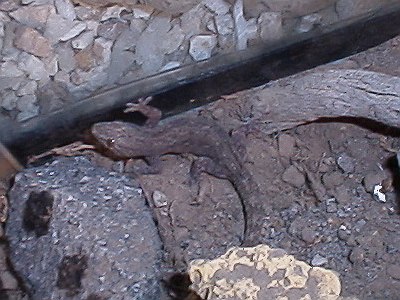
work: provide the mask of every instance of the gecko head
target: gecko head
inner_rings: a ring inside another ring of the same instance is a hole
[[[116,121],[112,122],[103,122],[94,124],[91,129],[91,133],[94,138],[96,144],[104,151],[111,152],[115,156],[121,156],[119,152],[119,146],[120,142],[126,140],[128,137],[128,130],[127,129],[131,124],[123,122]]]

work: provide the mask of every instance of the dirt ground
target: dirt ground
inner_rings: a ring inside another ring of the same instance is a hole
[[[400,281],[400,193],[400,171],[395,156],[400,149],[400,130],[358,119],[336,119],[329,122],[315,122],[271,135],[266,134],[256,128],[248,132],[244,138],[247,153],[246,164],[260,187],[264,198],[260,200],[260,219],[264,210],[272,208],[273,214],[263,221],[264,231],[258,242],[285,249],[290,254],[315,266],[321,266],[338,272],[342,281],[342,296],[355,296],[360,299],[399,299]],[[198,183],[198,189],[189,184],[190,165],[196,158],[190,155],[167,155],[162,157],[161,174],[143,175],[138,178],[153,211],[164,246],[166,264],[180,270],[184,269],[188,261],[198,258],[213,258],[223,253],[228,246],[239,245],[244,221],[239,199],[232,185],[227,181],[203,174]],[[356,59],[343,61],[341,66],[372,69],[396,76],[399,71],[395,64],[390,64],[393,55],[399,51],[398,39],[387,44],[385,49],[375,50],[389,58],[383,64],[378,54],[367,60],[364,53]],[[2,275],[0,288],[11,291],[16,290],[16,281],[6,284],[6,276]],[[374,195],[374,188],[380,184],[386,197],[385,203]],[[135,162],[131,161],[126,168],[127,173],[133,170]],[[248,114],[243,107],[243,118]]]

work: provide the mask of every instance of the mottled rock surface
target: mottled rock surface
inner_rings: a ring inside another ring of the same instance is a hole
[[[106,299],[129,299],[158,300],[161,296],[159,277],[161,243],[156,228],[141,191],[131,179],[94,166],[85,158],[66,158],[57,160],[43,166],[26,170],[18,175],[10,194],[11,207],[6,232],[10,242],[11,262],[32,295],[32,299],[88,299],[95,296]]]

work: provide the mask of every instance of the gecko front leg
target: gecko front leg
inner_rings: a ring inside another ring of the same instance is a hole
[[[152,100],[152,96],[150,96],[146,98],[142,98],[138,99],[138,103],[127,103],[126,107],[124,110],[125,113],[136,112],[143,114],[147,119],[145,123],[146,127],[147,126],[153,127],[157,125],[161,119],[162,115],[162,112],[158,108],[148,105],[151,100]]]

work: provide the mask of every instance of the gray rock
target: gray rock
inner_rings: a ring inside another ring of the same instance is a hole
[[[36,81],[28,81],[20,86],[16,93],[17,96],[30,95],[35,94],[35,93],[37,89],[38,85]]]
[[[10,22],[11,20],[6,13],[0,11],[0,21],[3,22]]]
[[[215,23],[217,31],[219,34],[224,35],[232,34],[234,31],[234,22],[232,16],[229,14],[225,14],[227,15],[217,15],[215,18]]]
[[[68,0],[54,0],[54,4],[56,8],[58,14],[59,14],[64,18],[71,21],[75,19],[76,17],[76,15],[72,1]]]
[[[112,84],[120,80],[125,73],[133,66],[135,58],[135,54],[133,52],[129,51],[121,50],[123,51],[117,51],[113,50],[111,57],[111,61],[110,66],[108,70],[108,84]]]
[[[138,18],[146,20],[149,20],[155,9],[150,6],[146,5],[135,5],[137,6],[133,7],[132,13],[134,17],[134,18]]]
[[[160,69],[160,72],[170,70],[178,67],[182,64],[181,63],[176,61],[172,61],[170,62],[169,62]]]
[[[81,157],[59,159],[43,166],[27,170],[17,175],[15,183],[10,194],[10,212],[6,231],[10,244],[10,257],[14,267],[32,295],[32,299],[65,299],[73,294],[75,299],[87,299],[90,295],[108,299],[132,299],[152,300],[161,299],[159,278],[160,274],[161,244],[156,227],[142,193],[137,184],[131,179],[92,165],[87,159]]]
[[[256,37],[258,29],[256,23],[256,19],[251,19],[247,20],[244,18],[243,7],[243,0],[236,0],[233,10],[233,14],[235,23],[235,30],[237,42],[236,46],[237,50],[243,50],[247,48],[248,40]]]
[[[60,37],[60,41],[67,41],[73,38],[78,35],[82,32],[87,28],[87,24],[83,23],[85,22],[74,21],[72,26],[70,30]]]
[[[324,257],[319,254],[317,254],[312,258],[311,263],[311,265],[314,266],[321,266],[327,263],[328,263],[328,259]]]
[[[284,12],[289,15],[294,17],[306,15],[320,10],[334,4],[337,0],[299,0],[295,1],[291,0],[262,0],[268,6],[271,11],[278,12]],[[366,0],[360,0],[361,2]],[[349,0],[349,2],[352,1],[354,0]]]
[[[18,98],[16,106],[19,111],[20,111],[17,115],[17,121],[22,122],[32,118],[38,116],[39,112],[39,107],[37,104],[37,100],[35,95],[25,95],[23,96]]]
[[[110,22],[104,22],[99,25],[98,30],[98,34],[99,36],[107,39],[114,40],[123,32],[129,28],[129,25],[125,23],[118,22],[114,23]]]
[[[265,12],[260,15],[258,22],[260,29],[260,34],[261,38],[265,41],[273,41],[282,38],[283,34],[284,34],[283,29],[282,22],[282,14],[279,12]]]
[[[7,62],[0,63],[0,77],[16,77],[24,75],[24,74],[18,67],[17,63],[16,63],[12,61],[5,61]]]
[[[175,24],[171,30],[166,34],[165,38],[162,42],[160,46],[162,50],[165,54],[170,54],[174,52],[180,47],[184,40],[185,36],[179,24]]]
[[[78,36],[78,37],[72,40],[71,44],[74,49],[83,49],[90,45],[94,40],[95,34],[95,32],[91,31],[86,31]]]
[[[55,8],[51,5],[40,5],[38,6],[22,6],[18,9],[14,11],[9,13],[10,16],[21,24],[40,29],[44,28],[46,24],[48,18],[51,13],[55,14]]]
[[[199,61],[207,59],[211,57],[211,54],[214,48],[216,47],[217,43],[217,39],[215,35],[199,35],[192,37],[190,40],[190,44],[189,53],[191,56],[195,61]]]
[[[3,0],[5,1],[0,1],[0,11],[12,11],[18,8],[19,7],[19,3],[17,1],[13,0]]]
[[[231,5],[223,0],[206,0],[201,2],[210,10],[218,15],[224,15],[228,13]]]
[[[286,169],[282,175],[282,180],[287,183],[297,188],[299,188],[305,184],[305,178],[304,174],[299,171],[295,166],[291,165]]]
[[[53,4],[53,1],[55,0],[21,0],[21,3],[25,5],[27,4],[31,4],[33,6],[47,4]]]
[[[58,69],[58,57],[57,55],[54,55],[44,58],[41,59],[44,64],[45,64],[45,68],[47,72],[50,76],[54,76],[57,73]]]
[[[52,48],[48,39],[43,36],[36,30],[32,28],[28,27],[17,28],[15,36],[14,43],[17,48],[29,53],[35,55],[39,57],[48,57],[52,52]]]
[[[316,13],[314,14],[312,14],[305,16],[302,17],[299,25],[297,29],[298,32],[307,32],[313,29],[317,26],[321,24],[322,20],[322,16]]]
[[[5,90],[10,89],[14,91],[18,90],[22,82],[26,81],[25,80],[24,76],[20,76],[22,77],[0,77],[0,92]]]
[[[31,55],[27,53],[22,53],[19,57],[18,68],[26,72],[27,73],[29,78],[33,80],[37,80],[39,81],[46,82],[49,80],[49,76],[50,76],[45,67],[45,64],[40,59],[33,55]]]
[[[17,99],[18,99],[14,91],[6,91],[1,94],[1,107],[5,109],[6,110],[11,111],[15,109],[16,107]]]
[[[111,7],[107,7],[105,11],[102,15],[100,20],[103,22],[104,21],[111,19],[119,19],[122,17],[120,16],[122,12],[128,10],[124,7],[118,6],[113,6]]]
[[[354,159],[345,153],[341,153],[337,159],[337,163],[339,167],[343,172],[347,173],[351,173],[355,171]]]
[[[75,54],[73,50],[70,45],[70,44],[67,43],[63,45],[58,45],[58,47],[54,49],[58,56],[58,63],[59,69],[67,73],[75,69],[76,65],[76,62],[74,56]]]

